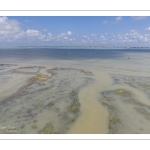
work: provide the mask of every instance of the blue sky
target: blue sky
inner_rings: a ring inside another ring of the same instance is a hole
[[[27,16],[10,16],[12,17],[6,16],[2,16],[0,19],[0,46],[150,46],[150,17],[142,16],[138,17],[130,16],[89,16],[79,16],[77,17],[73,16],[63,17],[49,16],[51,17],[45,16],[41,17],[35,16],[37,17]]]

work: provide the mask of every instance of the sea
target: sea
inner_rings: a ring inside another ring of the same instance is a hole
[[[33,48],[23,48],[18,47],[16,48],[0,48],[0,59],[14,59],[29,60],[41,58],[43,59],[68,60],[80,60],[99,59],[97,60],[104,59],[129,59],[128,57],[124,57],[129,54],[133,54],[135,56],[133,57],[138,56],[137,58],[142,58],[142,54],[147,54],[147,57],[149,57],[150,53],[150,49],[129,49],[109,49],[87,48],[65,48],[61,47],[57,48],[58,47],[50,48],[43,48],[39,47]]]

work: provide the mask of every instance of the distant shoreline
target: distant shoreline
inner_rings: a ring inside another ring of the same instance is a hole
[[[51,48],[58,49],[63,49],[61,48],[70,49],[90,49],[105,50],[103,49],[107,50],[111,50],[112,48],[112,50],[116,49],[120,50],[118,49],[150,49],[150,47],[104,47],[92,46],[94,47],[90,46],[18,46],[16,47],[0,47],[0,49],[12,49],[17,48],[18,49],[22,49],[27,48],[25,49],[30,48],[30,49],[34,48],[32,49],[37,48],[46,48],[47,49],[48,48],[53,49]]]

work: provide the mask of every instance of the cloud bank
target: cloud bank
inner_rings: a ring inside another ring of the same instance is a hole
[[[122,34],[108,33],[103,33],[99,34],[95,33],[91,33],[90,35],[80,35],[72,34],[72,32],[68,30],[66,33],[52,34],[51,31],[46,30],[48,29],[42,29],[41,31],[34,29],[26,29],[26,30],[21,28],[21,23],[16,20],[10,19],[7,17],[0,17],[0,42],[7,43],[11,43],[16,42],[14,43],[19,43],[19,45],[23,45],[25,43],[29,45],[36,44],[34,43],[49,45],[76,45],[91,45],[95,46],[108,45],[106,46],[113,45],[117,46],[122,45],[122,46],[139,45],[150,45],[150,26],[142,30],[146,32],[145,34],[141,34],[137,31],[135,30],[131,30],[127,32]],[[132,17],[133,19],[140,20],[145,19],[144,17]],[[123,17],[116,17],[115,20],[117,21],[121,21]],[[103,22],[105,24],[109,22],[106,20]]]

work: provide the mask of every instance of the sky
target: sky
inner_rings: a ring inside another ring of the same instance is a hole
[[[7,46],[50,46],[150,46],[150,17],[144,16],[85,16],[42,16],[0,16],[0,47]]]

